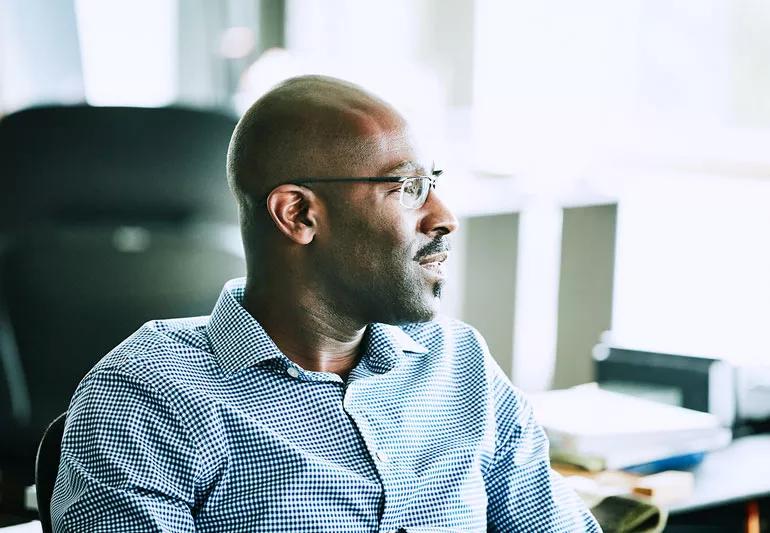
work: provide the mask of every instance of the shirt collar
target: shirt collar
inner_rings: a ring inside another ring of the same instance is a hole
[[[379,323],[369,324],[364,342],[364,349],[362,357],[371,370],[378,373],[384,373],[394,368],[405,352],[418,353],[427,353],[427,349],[415,341],[398,327]]]
[[[266,360],[285,357],[259,323],[242,307],[245,285],[245,277],[227,281],[222,291],[209,319],[207,329],[213,353],[221,368],[229,374],[260,363]]]
[[[242,306],[245,287],[245,278],[237,278],[226,283],[212,312],[207,325],[207,330],[214,356],[220,366],[226,373],[230,374],[271,359],[287,359],[282,353],[262,327]],[[418,343],[397,326],[375,323],[369,326],[365,340],[364,357],[373,371],[383,373],[393,368],[405,352],[418,353],[427,353],[428,349]]]

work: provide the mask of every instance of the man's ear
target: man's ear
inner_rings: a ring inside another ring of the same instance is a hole
[[[314,238],[317,228],[317,198],[310,189],[288,184],[276,187],[269,195],[267,199],[267,209],[278,230],[288,238],[298,244],[305,245],[310,243]]]

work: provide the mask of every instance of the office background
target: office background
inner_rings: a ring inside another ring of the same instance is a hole
[[[761,0],[664,1],[544,3],[455,0],[390,1],[234,0],[215,2],[180,0],[124,2],[3,0],[2,8],[0,108],[6,114],[33,105],[84,102],[95,105],[216,107],[237,116],[260,93],[287,76],[315,71],[355,80],[388,98],[411,118],[447,171],[443,194],[464,220],[453,264],[456,279],[447,294],[445,311],[476,324],[488,337],[494,352],[517,384],[530,391],[591,380],[590,349],[605,329],[614,344],[653,351],[725,357],[748,364],[766,364],[769,350],[770,252],[764,244],[770,221],[769,91],[770,11]]]
[[[770,366],[770,246],[770,15],[770,5],[762,0],[604,0],[531,2],[523,0],[59,0],[0,0],[0,114],[9,115],[32,106],[87,104],[95,106],[184,107],[215,110],[234,118],[262,93],[286,77],[307,73],[331,74],[356,82],[386,98],[407,115],[445,173],[441,194],[461,218],[443,311],[476,325],[515,384],[532,393],[595,380],[593,353],[597,342],[635,350],[724,358],[760,373]],[[220,227],[219,239],[237,253],[239,235],[233,228]]]

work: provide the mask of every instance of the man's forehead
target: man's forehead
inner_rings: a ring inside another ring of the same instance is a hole
[[[396,131],[392,131],[380,136],[375,143],[374,158],[380,160],[377,170],[380,174],[403,175],[416,174],[425,175],[431,171],[432,162],[420,148],[419,144],[408,127],[404,126]]]

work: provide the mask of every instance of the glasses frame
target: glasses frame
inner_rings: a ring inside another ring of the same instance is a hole
[[[298,185],[302,186],[313,183],[376,183],[401,183],[399,201],[402,206],[409,209],[420,209],[426,202],[431,190],[436,189],[436,180],[445,171],[441,170],[433,170],[430,175],[396,176],[344,177],[340,176],[320,177],[310,177],[297,179],[279,183],[275,187],[283,185]],[[405,187],[407,182],[413,179],[425,179],[429,180],[429,186],[428,193],[420,205],[415,206],[407,205],[403,200]]]

